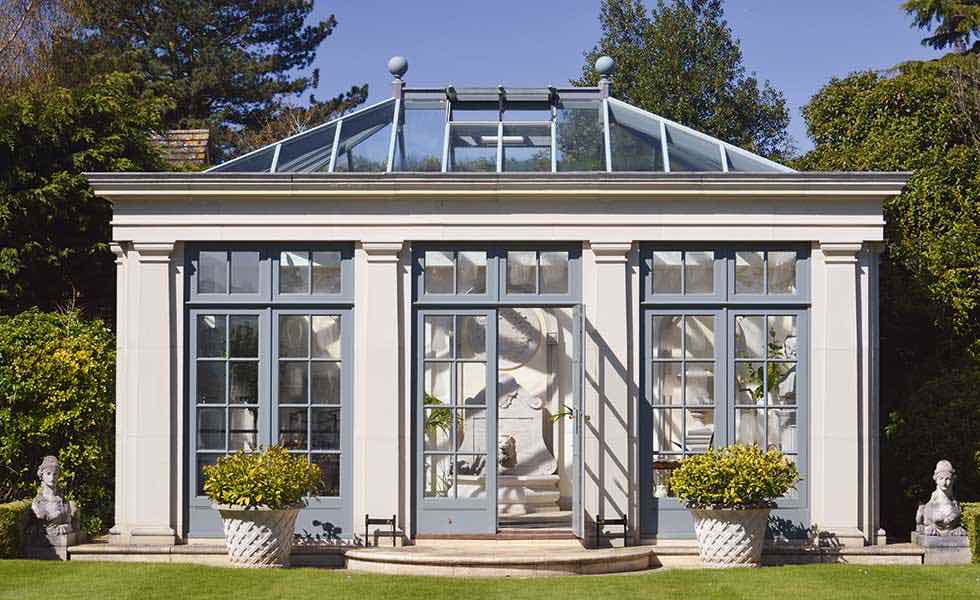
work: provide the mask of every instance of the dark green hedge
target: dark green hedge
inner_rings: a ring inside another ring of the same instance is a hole
[[[48,313],[32,310],[12,316],[0,316],[0,461],[4,474],[0,481],[0,503],[34,496],[38,485],[36,470],[45,455],[56,455],[62,468],[61,481],[66,496],[80,505],[83,527],[89,534],[96,534],[111,525],[114,483],[114,378],[115,342],[111,332],[99,321],[83,319],[77,312]]]
[[[20,500],[0,505],[0,559],[9,559],[21,557],[22,541],[22,535],[28,522],[31,500]]]
[[[971,503],[962,503],[963,515],[963,523],[970,537],[970,545],[974,563],[980,563],[980,502],[975,502]]]

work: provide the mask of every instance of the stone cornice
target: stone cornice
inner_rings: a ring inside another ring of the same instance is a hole
[[[820,249],[824,256],[824,262],[828,264],[856,264],[858,261],[858,255],[862,250],[864,246],[860,243],[838,243],[820,243]]]
[[[629,259],[629,254],[632,249],[632,244],[627,242],[592,242],[590,246],[594,255],[597,263],[626,263]]]
[[[362,242],[360,246],[364,250],[368,262],[398,262],[403,245],[401,242]]]
[[[133,243],[133,248],[138,255],[139,262],[144,263],[169,263],[174,247],[174,243],[159,242],[145,243],[141,242]]]

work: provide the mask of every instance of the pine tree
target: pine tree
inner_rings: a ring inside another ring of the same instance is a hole
[[[915,27],[928,30],[933,34],[922,39],[922,44],[938,50],[952,48],[962,51],[980,52],[980,39],[975,40],[971,48],[970,43],[973,38],[980,38],[980,0],[906,0],[902,5],[903,9],[912,16]]]
[[[739,44],[725,18],[721,0],[660,0],[650,12],[641,0],[602,0],[599,17],[602,31],[600,42],[586,53],[581,78],[572,82],[576,85],[595,85],[599,77],[592,68],[597,57],[611,55],[617,66],[613,79],[614,95],[623,100],[739,146],[776,159],[785,159],[793,150],[787,131],[789,116],[784,95],[767,82],[760,82],[755,75],[746,73]]]

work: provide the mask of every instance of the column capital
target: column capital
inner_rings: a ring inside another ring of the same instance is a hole
[[[361,242],[361,246],[367,257],[368,262],[399,262],[399,256],[403,246],[402,242]]]
[[[126,254],[126,250],[124,247],[125,242],[110,242],[109,246],[111,251],[114,255],[116,264],[122,264]]]
[[[132,247],[138,254],[140,263],[169,263],[175,244],[171,242],[151,242],[147,243],[141,242],[135,242]]]
[[[820,249],[825,258],[825,263],[832,264],[856,264],[858,261],[858,254],[863,250],[863,244],[850,242],[845,243],[835,242],[825,242],[820,244]]]
[[[628,242],[591,242],[590,246],[594,254],[597,263],[627,263],[629,259],[629,254],[632,249],[632,243]]]

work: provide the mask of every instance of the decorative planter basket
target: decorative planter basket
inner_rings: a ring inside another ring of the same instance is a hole
[[[288,566],[294,537],[295,522],[302,505],[279,510],[274,510],[263,507],[246,509],[240,506],[228,505],[217,505],[224,524],[224,535],[230,561],[233,567],[271,568]]]
[[[757,567],[761,565],[761,558],[770,510],[769,508],[736,510],[724,509],[691,509],[695,522],[695,529],[701,560],[705,568]]]

